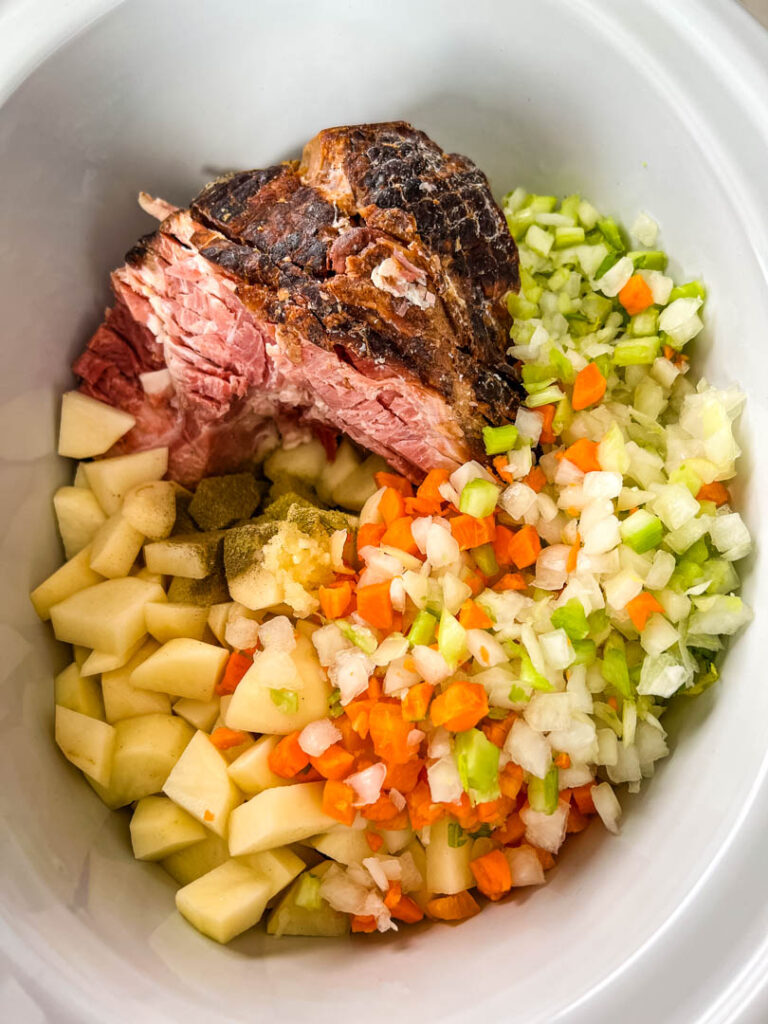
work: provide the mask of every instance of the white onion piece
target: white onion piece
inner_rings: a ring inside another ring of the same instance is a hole
[[[625,569],[603,582],[603,587],[607,605],[614,609],[623,609],[634,598],[639,595],[643,587],[643,582],[640,576],[631,570]]]
[[[468,629],[465,638],[468,650],[475,660],[484,668],[489,668],[509,661],[509,656],[499,642],[486,629]]]
[[[436,803],[453,803],[460,800],[463,792],[460,776],[453,756],[449,754],[442,757],[427,769],[427,777],[432,801]]]
[[[516,482],[506,487],[499,497],[499,504],[503,509],[513,520],[520,521],[525,515],[536,503],[537,496],[535,491],[527,485],[521,482]]]
[[[551,764],[551,748],[548,740],[541,733],[534,731],[523,719],[518,719],[513,725],[504,744],[504,750],[512,760],[525,770],[540,778],[544,778]]]
[[[524,713],[524,717],[527,724],[538,733],[568,728],[571,722],[572,709],[571,696],[567,693],[545,693],[535,692],[531,697]]]
[[[344,781],[354,789],[357,799],[353,805],[357,807],[364,806],[376,802],[380,795],[387,772],[386,764],[379,762],[361,771],[346,777]]]
[[[522,845],[515,848],[504,848],[504,853],[509,864],[513,887],[520,887],[544,884],[546,880],[543,867],[536,852],[531,846]]]
[[[277,616],[262,623],[259,628],[259,637],[261,644],[265,650],[277,650],[290,652],[296,648],[296,637],[293,625],[287,616]]]
[[[479,462],[473,460],[464,464],[452,473],[449,479],[452,487],[460,495],[467,483],[475,479],[482,479],[494,483],[494,479]]]
[[[566,458],[562,458],[555,474],[555,484],[559,486],[567,486],[573,484],[581,484],[585,476],[584,472]]]
[[[397,694],[409,688],[419,682],[422,678],[418,672],[409,670],[404,667],[406,657],[400,657],[390,662],[385,675],[383,687],[384,693],[388,695]]]
[[[535,585],[544,590],[559,590],[565,585],[568,574],[566,568],[571,549],[566,545],[556,544],[545,548],[541,551],[536,562],[536,570]]]
[[[436,569],[448,566],[456,562],[459,558],[461,553],[458,543],[451,533],[449,529],[445,529],[440,522],[434,521],[427,531],[425,553],[430,564]]]
[[[357,648],[341,650],[335,657],[328,670],[330,679],[333,685],[339,688],[341,695],[341,705],[347,704],[367,688],[374,666],[370,658]]]
[[[426,681],[433,685],[437,685],[445,680],[452,674],[452,670],[440,652],[423,645],[416,645],[411,652],[417,670]]]
[[[331,567],[336,571],[340,571],[344,569],[343,554],[348,535],[348,531],[344,530],[335,530],[330,537],[330,551]]]
[[[317,757],[324,753],[330,746],[342,739],[342,734],[330,719],[324,718],[309,723],[299,734],[298,743],[302,750],[311,757]]]
[[[379,508],[380,501],[386,488],[381,487],[364,503],[358,520],[361,526],[371,523],[381,523],[383,520]]]
[[[610,784],[605,781],[592,788],[591,795],[596,810],[606,828],[617,835],[620,830],[621,806]]]
[[[535,811],[529,807],[520,810],[520,816],[526,827],[525,838],[531,844],[546,850],[553,854],[558,852],[565,838],[570,805],[564,801],[560,801],[555,811],[551,814]]]
[[[519,432],[520,436],[530,441],[533,446],[537,444],[540,438],[543,427],[543,419],[537,412],[528,409],[521,405],[516,413],[515,425]]]
[[[337,654],[344,650],[351,650],[353,646],[342,634],[335,623],[331,623],[314,631],[312,635],[312,642],[318,656],[320,663],[324,668],[328,668],[334,661]]]

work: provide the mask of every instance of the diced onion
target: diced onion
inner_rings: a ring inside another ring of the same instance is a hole
[[[621,806],[610,784],[605,781],[592,788],[591,795],[596,810],[606,828],[617,835],[620,830]]]
[[[329,718],[314,720],[303,728],[298,738],[298,743],[302,750],[311,757],[318,757],[332,745],[342,739],[342,734]]]

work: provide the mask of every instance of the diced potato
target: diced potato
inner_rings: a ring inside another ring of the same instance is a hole
[[[129,414],[76,391],[69,391],[62,396],[62,404],[58,450],[61,456],[79,459],[103,454],[135,425],[135,418]]]
[[[423,881],[423,885],[420,889],[409,893],[408,895],[415,900],[422,910],[426,910],[428,902],[434,897],[434,893],[427,888],[426,880],[427,878],[427,862],[425,849],[418,839],[414,838],[408,845],[406,849],[412,856],[415,865],[420,874]]]
[[[467,889],[476,884],[469,866],[471,855],[472,844],[468,842],[461,846],[451,847],[448,841],[448,829],[451,819],[445,817],[430,827],[430,840],[426,850],[426,887],[434,893],[452,895]]]
[[[173,712],[186,720],[194,727],[205,732],[210,732],[211,728],[219,716],[220,698],[215,697],[208,701],[202,701],[185,698],[178,699],[173,706]]]
[[[331,830],[307,839],[306,843],[326,856],[340,863],[347,865],[354,863],[360,863],[363,859],[373,855],[364,830],[339,826]]]
[[[72,647],[74,659],[80,670],[91,653],[89,648],[78,645],[71,645]]]
[[[384,847],[389,854],[393,855],[398,854],[404,850],[413,840],[414,834],[411,828],[407,828],[395,830],[388,830],[382,829],[381,834],[384,840]]]
[[[215,688],[222,676],[229,656],[227,651],[217,646],[188,638],[171,639],[133,671],[130,682],[135,687],[163,692],[200,701],[210,701],[214,695]]]
[[[102,678],[102,690],[107,721],[113,724],[124,719],[143,715],[158,714],[170,715],[171,711],[170,697],[165,693],[158,693],[133,687],[130,682],[131,672],[159,648],[155,640],[147,639],[126,665],[119,669],[103,673]]]
[[[335,503],[352,510],[357,511],[361,510],[365,502],[378,489],[373,474],[382,471],[386,472],[389,468],[386,462],[379,455],[370,455],[354,472],[340,482],[332,491],[332,496]]]
[[[258,505],[266,485],[257,481],[252,473],[246,472],[222,476],[208,477],[201,480],[189,505],[189,513],[201,530],[220,530],[230,526],[239,520],[244,520],[251,516]]]
[[[105,720],[105,712],[100,685],[95,679],[82,677],[76,662],[72,663],[55,677],[54,684],[55,704],[86,716],[101,720]]]
[[[185,811],[165,796],[148,796],[139,801],[130,822],[130,833],[134,856],[141,860],[160,860],[205,839],[206,831],[204,827]]]
[[[92,781],[93,787],[109,808],[116,809],[147,796],[160,793],[171,771],[194,734],[188,723],[176,716],[161,714],[149,714],[118,721],[114,727],[116,735],[111,777],[108,786],[102,786]]]
[[[292,476],[309,483],[313,483],[319,479],[323,473],[328,461],[323,445],[317,440],[313,439],[288,450],[281,448],[276,449],[264,462],[264,472],[271,480],[275,480],[284,475]]]
[[[352,445],[345,438],[338,448],[334,460],[327,463],[315,485],[320,498],[327,503],[333,503],[333,491],[357,470],[361,463],[360,459]]]
[[[226,836],[230,812],[242,801],[242,795],[228,775],[226,761],[204,732],[198,731],[174,767],[164,785],[163,792],[217,835]]]
[[[299,855],[286,846],[246,855],[238,859],[248,867],[267,878],[270,884],[271,893],[270,899],[285,888],[305,869],[306,865]]]
[[[168,449],[164,447],[136,453],[99,460],[85,464],[85,471],[89,484],[101,506],[108,516],[118,511],[127,492],[137,485],[142,483],[161,479],[167,471],[168,463]]]
[[[149,582],[156,583],[164,587],[166,586],[166,577],[162,574],[151,572],[144,566],[134,566],[130,574],[135,577]]]
[[[273,572],[259,566],[254,565],[236,576],[228,577],[229,592],[233,599],[251,610],[259,610],[273,607],[283,601],[285,594],[283,585]]]
[[[290,935],[321,937],[336,937],[348,934],[350,927],[350,915],[334,910],[326,901],[321,899],[321,907],[314,909],[299,906],[296,900],[303,878],[307,875],[312,875],[320,879],[330,867],[330,862],[324,862],[298,877],[270,914],[267,924],[267,932],[273,936]]]
[[[50,619],[52,606],[59,604],[66,599],[101,582],[104,578],[90,568],[91,546],[87,546],[63,565],[31,592],[30,597],[36,612],[43,621]]]
[[[226,627],[230,612],[236,602],[230,601],[220,603],[215,604],[207,610],[208,614],[207,623],[209,628],[216,638],[223,646],[227,646],[225,639]]]
[[[141,549],[144,537],[119,513],[114,513],[99,529],[93,539],[91,547],[91,569],[108,578],[120,578],[128,575]]]
[[[73,486],[79,488],[90,490],[90,485],[88,481],[84,463],[78,463],[73,481]]]
[[[270,882],[267,878],[237,860],[229,860],[223,864],[178,891],[176,895],[176,906],[179,911],[197,930],[218,942],[225,943],[258,923],[271,896]]]
[[[111,654],[99,651],[91,651],[81,667],[81,675],[86,676],[93,676],[117,670],[127,664],[142,645],[143,637],[138,642],[126,651],[119,654]]]
[[[172,578],[167,592],[168,600],[174,603],[182,603],[208,607],[229,600],[230,596],[226,580],[222,571],[218,569],[209,576],[201,580],[189,579],[177,576]]]
[[[226,840],[205,829],[206,835],[203,840],[163,859],[162,866],[180,885],[186,885],[209,872],[230,859],[228,844]]]
[[[224,534],[219,532],[175,536],[166,540],[156,541],[145,545],[144,556],[147,568],[151,571],[183,578],[201,580],[209,576],[216,568]]]
[[[72,486],[59,488],[54,495],[53,502],[60,534],[63,542],[66,558],[71,558],[85,547],[92,542],[94,536],[107,518],[90,489]]]
[[[327,830],[338,823],[322,811],[323,782],[310,782],[265,790],[235,809],[230,816],[229,840],[232,856],[239,856],[298,841]]]
[[[236,689],[227,712],[227,725],[232,728],[261,733],[285,735],[326,715],[331,688],[319,663],[313,645],[306,637],[298,635],[295,649],[290,656],[297,674],[296,680],[276,679],[274,673],[274,656],[269,652],[261,652],[255,657],[254,662]],[[273,701],[271,691],[275,688],[297,688],[298,707],[296,712],[281,711]]]
[[[96,782],[102,785],[108,785],[113,765],[113,756],[116,740],[115,729],[107,723],[62,706],[57,706],[55,714],[55,740],[65,757],[74,765]]]
[[[126,493],[123,503],[122,512],[127,521],[140,533],[153,540],[160,540],[170,535],[176,520],[176,491],[172,482],[158,480],[140,484],[132,488]]]
[[[165,600],[163,587],[132,577],[108,580],[78,591],[50,608],[51,621],[57,639],[108,653],[120,654],[137,642],[146,632],[144,610],[146,603]]]
[[[148,632],[162,644],[174,638],[187,638],[199,641],[203,639],[208,619],[208,608],[168,602],[161,602],[146,605],[145,616]]]
[[[268,761],[269,755],[280,740],[280,736],[264,735],[258,739],[234,761],[230,764],[228,769],[230,776],[239,788],[248,795],[254,795],[266,789],[289,784],[289,780],[284,779],[271,771]]]

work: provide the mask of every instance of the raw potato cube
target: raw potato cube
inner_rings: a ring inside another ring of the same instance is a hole
[[[89,545],[68,561],[30,593],[30,598],[36,612],[44,622],[51,618],[51,608],[78,592],[101,582],[104,578],[90,568],[90,547]]]
[[[332,492],[334,503],[355,511],[360,511],[368,498],[375,493],[378,488],[374,478],[375,473],[388,471],[389,467],[385,461],[378,455],[370,455],[355,471],[335,486]]]
[[[257,852],[304,839],[333,827],[337,822],[322,811],[323,782],[309,782],[266,790],[258,794],[234,810],[230,817],[229,841],[231,855],[236,856]]]
[[[237,757],[229,766],[229,774],[238,787],[246,794],[253,795],[271,787],[288,785],[289,781],[273,773],[269,767],[268,759],[271,752],[280,740],[279,736],[264,735],[260,737],[255,743]]]
[[[176,638],[169,641],[132,672],[131,683],[135,687],[163,692],[200,701],[210,701],[214,695],[215,688],[222,676],[229,656],[227,651],[217,646],[186,638]]]
[[[430,827],[430,840],[426,850],[426,887],[434,893],[452,895],[469,888],[475,884],[474,877],[469,867],[472,844],[468,842],[461,846],[451,847],[448,841],[449,818],[445,817]]]
[[[169,601],[176,603],[183,603],[206,607],[229,600],[230,596],[226,580],[222,571],[217,570],[203,580],[197,580],[180,577],[174,577],[171,581],[167,594]]]
[[[107,787],[92,782],[93,787],[105,803],[112,809],[121,807],[147,796],[160,793],[172,769],[182,754],[193,735],[193,729],[179,717],[165,714],[150,714],[118,721],[114,727],[116,736],[111,778]]]
[[[126,665],[143,644],[143,638],[127,650],[117,655],[99,651],[91,651],[81,667],[81,675],[86,676],[93,676],[116,670]]]
[[[236,936],[258,923],[271,896],[270,880],[238,861],[230,860],[223,864],[178,891],[176,895],[176,907],[191,925],[203,934],[221,943],[227,943]]]
[[[252,473],[240,473],[229,475],[205,478],[200,481],[189,505],[189,513],[201,530],[218,530],[227,528],[236,522],[250,517],[259,504],[264,487],[257,482]]]
[[[186,885],[209,872],[230,859],[228,844],[224,839],[205,829],[206,835],[203,840],[162,860],[162,866],[181,886]]]
[[[289,885],[306,867],[305,862],[292,850],[288,847],[279,847],[274,849],[264,851],[239,858],[240,861],[253,870],[269,880],[271,891],[271,898]]]
[[[333,503],[333,491],[354,472],[360,466],[361,461],[351,444],[345,438],[338,448],[334,460],[327,463],[320,478],[316,483],[317,492],[321,499],[328,503]]]
[[[134,856],[141,860],[160,860],[205,839],[206,829],[185,811],[166,797],[160,796],[148,796],[139,801],[130,822],[130,833]]]
[[[218,603],[209,608],[207,622],[209,628],[216,638],[223,646],[227,646],[225,639],[226,627],[230,612],[233,607],[235,602],[231,601]]]
[[[209,576],[216,568],[223,537],[222,532],[181,535],[145,545],[144,554],[146,566],[150,571],[189,579],[201,580]]]
[[[55,714],[55,740],[65,757],[74,765],[96,782],[105,786],[109,784],[113,763],[113,756],[116,740],[115,729],[105,722],[58,705]]]
[[[84,463],[78,463],[73,482],[74,487],[90,490],[90,485],[88,481]]]
[[[205,733],[198,731],[172,770],[163,787],[164,793],[212,831],[222,837],[226,835],[230,812],[242,801],[242,795],[228,775],[226,761]]]
[[[72,645],[73,655],[75,661],[79,668],[81,669],[91,652],[87,647],[76,645]]]
[[[166,577],[162,574],[151,572],[144,566],[134,566],[130,574],[131,575],[148,582],[157,583],[164,587],[166,584]]]
[[[166,538],[171,534],[176,518],[176,489],[171,481],[151,481],[135,486],[126,493],[121,511],[126,519],[134,528],[145,536],[154,540]]]
[[[130,678],[132,671],[158,649],[158,644],[153,640],[146,640],[126,665],[119,669],[103,673],[102,678],[102,691],[107,721],[113,724],[121,720],[138,716],[154,714],[171,715],[171,704],[169,695],[136,688],[131,685]]]
[[[413,838],[406,848],[413,858],[414,863],[422,878],[423,883],[422,888],[407,894],[418,903],[422,910],[426,910],[427,905],[434,895],[426,886],[427,870],[427,865],[425,849],[417,838]]]
[[[55,677],[54,684],[55,704],[86,716],[101,720],[105,720],[105,712],[100,685],[96,680],[82,676],[75,661]]]
[[[99,529],[93,539],[91,547],[91,568],[108,578],[120,578],[128,575],[141,549],[143,537],[119,512],[109,518]]]
[[[304,875],[300,875],[271,913],[267,923],[267,933],[273,935],[295,935],[319,937],[334,937],[346,935],[350,929],[350,916],[334,909],[323,899],[318,909],[311,909],[299,906],[296,899]],[[308,873],[321,879],[331,865],[326,861],[312,868]]]
[[[295,649],[290,656],[297,674],[298,710],[292,713],[281,711],[272,699],[271,692],[273,687],[286,687],[286,679],[276,680],[270,667],[274,659],[268,651],[258,654],[250,668],[239,684],[227,711],[226,720],[228,727],[261,733],[285,735],[326,715],[331,688],[318,661],[313,645],[304,635],[298,635]]]
[[[307,844],[333,860],[346,865],[353,863],[359,863],[365,858],[372,856],[371,848],[366,838],[366,830],[350,828],[342,826],[315,836],[307,840]]]
[[[276,449],[266,460],[264,464],[264,472],[272,481],[284,476],[291,476],[311,484],[318,480],[324,472],[328,462],[325,450],[319,441],[314,439],[288,450],[281,448]]]
[[[104,459],[85,464],[85,472],[91,488],[104,511],[110,516],[118,511],[127,492],[137,485],[149,481],[161,479],[167,471],[168,463],[168,448],[158,448],[147,451]]]
[[[173,712],[186,720],[195,728],[207,733],[210,732],[219,715],[220,705],[220,697],[215,697],[208,701],[202,701],[185,698],[181,698],[174,703]]]
[[[60,534],[63,542],[66,558],[71,558],[89,544],[106,519],[105,515],[92,492],[88,489],[73,486],[59,488],[54,495],[53,502]]]
[[[57,639],[107,653],[120,654],[137,642],[146,633],[144,608],[147,603],[165,600],[165,595],[161,586],[132,577],[108,580],[78,591],[50,608],[51,621]]]
[[[135,418],[129,414],[76,391],[69,391],[62,396],[62,406],[58,450],[61,456],[78,459],[91,457],[102,454],[110,448],[135,425]]]
[[[167,602],[147,604],[145,611],[146,625],[149,633],[162,644],[174,638],[188,638],[202,641],[208,620],[208,608]]]

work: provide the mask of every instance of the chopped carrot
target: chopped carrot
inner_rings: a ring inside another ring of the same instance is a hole
[[[567,769],[571,767],[571,760],[569,755],[564,752],[560,752],[554,759],[552,764],[559,769]]]
[[[518,796],[523,784],[523,769],[518,765],[513,762],[509,762],[500,773],[499,778],[499,785],[502,795],[510,799],[514,799]]]
[[[382,792],[377,800],[361,808],[361,814],[368,820],[377,822],[381,828],[388,829],[405,827],[407,823],[407,813],[399,811],[389,796]]]
[[[446,921],[457,921],[471,917],[480,912],[480,907],[472,895],[466,890],[453,895],[437,897],[428,901],[426,909],[428,915],[433,918]]]
[[[300,729],[295,731],[283,737],[270,753],[268,759],[269,768],[275,774],[285,779],[291,779],[310,764],[310,757],[299,744]]]
[[[546,475],[539,465],[533,467],[521,481],[537,493],[542,491],[547,482]]]
[[[383,786],[386,790],[395,789],[404,795],[412,791],[418,782],[423,764],[420,758],[414,757],[405,762],[388,764],[387,771]]]
[[[384,898],[385,906],[390,909],[397,905],[402,896],[402,888],[399,882],[395,881],[390,881],[388,890]]]
[[[351,826],[356,816],[356,810],[353,805],[355,798],[355,790],[349,785],[343,782],[335,780],[327,780],[323,790],[322,811],[342,824]]]
[[[569,573],[575,572],[578,564],[578,556],[581,545],[581,540],[579,535],[577,532],[575,543],[571,546],[566,563],[566,571]]]
[[[577,807],[571,806],[568,816],[566,833],[574,834],[584,830],[590,823],[590,817],[581,813]]]
[[[328,619],[335,619],[343,617],[349,609],[352,599],[352,588],[350,582],[346,581],[319,587],[318,595],[323,616]]]
[[[553,429],[553,424],[556,408],[555,404],[549,404],[533,410],[542,418],[542,431],[540,437],[540,443],[554,443],[556,439],[556,435]]]
[[[342,734],[342,744],[347,751],[354,755],[358,754],[364,750],[366,746],[366,742],[355,730],[352,721],[345,714],[335,720],[335,724]]]
[[[483,574],[477,571],[468,571],[462,579],[470,588],[473,597],[475,597],[485,589],[486,584],[486,580]]]
[[[510,554],[514,565],[519,569],[527,568],[535,563],[541,551],[541,543],[534,527],[530,525],[525,525],[515,534],[510,546],[511,548]]]
[[[459,613],[459,623],[466,629],[490,629],[493,625],[493,621],[477,603],[471,599],[467,599],[463,604]]]
[[[496,535],[493,543],[494,553],[497,561],[500,566],[507,566],[512,564],[512,544],[516,533],[508,527],[499,524],[496,528]]]
[[[601,468],[597,455],[598,451],[598,444],[586,438],[581,438],[565,450],[564,457],[583,472],[599,471]]]
[[[494,719],[488,719],[484,721],[481,727],[483,732],[487,738],[498,747],[502,749],[508,733],[517,717],[514,712],[510,712],[505,718],[500,720]]]
[[[464,513],[451,519],[450,524],[452,535],[458,543],[460,550],[466,550],[480,546],[486,543],[493,542],[495,538],[496,526],[493,516],[488,516],[484,518],[477,518]]]
[[[501,850],[494,850],[469,862],[470,869],[475,878],[478,890],[489,899],[496,901],[508,893],[512,887],[512,877],[508,861]]]
[[[615,696],[610,696],[607,701],[608,705],[614,710],[618,710],[618,702]]]
[[[423,720],[426,716],[434,690],[434,686],[426,682],[420,682],[409,688],[401,702],[403,718],[409,722],[415,722]]]
[[[492,834],[493,838],[504,845],[512,845],[519,842],[524,836],[526,831],[526,826],[519,814],[515,812],[509,816],[501,827],[495,830]]]
[[[596,809],[592,797],[592,790],[595,783],[588,783],[581,786],[573,788],[571,792],[572,797],[579,811],[583,814],[587,815],[596,813]]]
[[[210,739],[212,743],[218,750],[222,751],[234,748],[240,746],[251,738],[250,733],[239,730],[234,730],[223,726],[215,729],[210,735]]]
[[[372,675],[369,680],[369,684],[367,688],[364,692],[364,696],[374,701],[378,700],[382,695],[383,691],[381,678],[375,675]]]
[[[381,539],[381,544],[390,546],[404,551],[410,554],[417,555],[419,551],[412,534],[413,516],[403,516],[393,521],[387,528]]]
[[[653,294],[647,282],[638,274],[633,274],[618,293],[618,299],[629,315],[633,316],[642,312],[653,304]]]
[[[216,687],[216,694],[220,696],[230,695],[234,692],[240,682],[253,663],[253,657],[239,651],[235,651],[229,656],[223,677]]]
[[[546,871],[552,869],[555,865],[555,859],[550,852],[539,847],[532,846],[532,848],[535,852],[541,864],[542,868]]]
[[[417,830],[435,823],[445,816],[445,809],[441,804],[432,802],[430,788],[425,780],[420,780],[411,792],[405,795],[412,827]]]
[[[370,713],[374,704],[373,700],[365,699],[352,700],[345,706],[345,710],[354,731],[359,736],[364,739],[368,736],[369,730]]]
[[[381,759],[389,763],[402,764],[410,760],[414,754],[414,747],[409,741],[409,736],[413,729],[412,724],[404,719],[400,703],[386,703],[379,700],[371,710],[369,720],[369,729],[375,752]]]
[[[379,546],[381,539],[387,528],[385,524],[371,523],[366,523],[359,527],[357,533],[357,548],[358,552],[368,546]]]
[[[404,500],[403,496],[399,491],[392,487],[386,487],[379,502],[379,513],[387,527],[397,519],[403,516],[405,512]]]
[[[406,497],[404,500],[404,506],[406,515],[411,516],[418,516],[439,515],[442,508],[442,502],[435,501],[417,496],[413,497]]]
[[[500,478],[507,483],[513,483],[515,479],[513,475],[508,470],[509,461],[507,456],[501,455],[494,457],[493,462],[494,469]]]
[[[596,363],[590,363],[579,371],[575,378],[572,399],[572,406],[575,411],[582,410],[600,401],[605,394],[607,383],[605,378]]]
[[[321,754],[310,758],[310,763],[324,779],[341,780],[351,773],[355,763],[355,755],[347,750],[339,743],[333,743]]]
[[[646,627],[649,617],[654,613],[664,613],[664,609],[660,602],[650,592],[643,591],[628,602],[625,608],[638,632],[642,632]]]
[[[698,502],[707,501],[714,502],[718,507],[724,504],[730,503],[731,498],[728,490],[720,481],[715,481],[711,483],[702,485],[696,496]]]
[[[486,689],[480,684],[461,681],[453,683],[446,688],[444,692],[433,700],[430,710],[430,717],[435,726],[443,725],[450,731],[459,732],[473,728],[488,712],[488,703]]]
[[[440,504],[444,500],[439,490],[441,484],[448,482],[450,474],[447,469],[432,469],[428,473],[424,480],[417,489],[417,497],[423,499]]]
[[[358,614],[374,628],[390,631],[393,625],[393,608],[390,593],[390,580],[357,588],[356,597]]]
[[[402,894],[399,899],[394,905],[388,904],[392,917],[405,923],[416,923],[424,918],[424,912],[412,898]]]
[[[374,474],[374,479],[378,487],[390,487],[398,491],[404,498],[413,496],[413,488],[411,482],[401,475],[385,472],[378,472]]]
[[[214,820],[215,816],[213,812],[209,809],[206,809],[203,814],[203,818],[205,822],[210,822]]]
[[[494,584],[492,589],[496,591],[514,590],[519,591],[524,590],[528,587],[521,573],[508,573],[503,576]]]
[[[354,933],[363,933],[367,934],[377,931],[377,922],[375,917],[371,915],[352,915],[351,920],[351,931]]]
[[[458,822],[465,831],[470,832],[476,829],[480,823],[479,818],[478,809],[471,804],[468,794],[464,792],[459,801],[452,804],[444,805],[449,812]]]
[[[478,817],[478,821],[483,824],[490,824],[495,827],[502,824],[508,815],[513,802],[503,796],[492,800],[478,803],[475,808]]]
[[[374,852],[376,852],[383,846],[383,838],[379,833],[369,830],[365,830],[365,837],[370,849]]]

